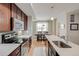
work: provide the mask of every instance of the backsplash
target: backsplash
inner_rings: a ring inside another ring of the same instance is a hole
[[[23,33],[22,32],[24,31],[18,31],[17,33],[18,35],[22,35]]]
[[[27,35],[31,34],[27,31],[22,30],[24,31],[19,31],[17,32],[19,36],[20,35]]]

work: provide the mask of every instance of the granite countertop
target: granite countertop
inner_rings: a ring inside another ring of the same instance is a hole
[[[54,48],[59,55],[62,56],[79,56],[79,45],[73,43],[69,41],[67,42],[63,39],[61,39],[61,38],[54,35],[46,35],[46,37],[50,43]],[[55,45],[52,41],[61,41],[70,46],[72,47],[70,48],[60,48]]]
[[[17,37],[20,38],[28,38],[32,36],[33,35],[29,34],[27,35],[26,33],[25,35],[21,35]]]
[[[21,45],[19,44],[0,44],[0,56],[7,56],[12,52],[18,47]]]

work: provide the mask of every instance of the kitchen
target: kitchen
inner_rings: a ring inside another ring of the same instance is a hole
[[[36,4],[32,3],[34,4],[28,3],[0,3],[0,56],[79,56],[79,44],[78,37],[79,39],[78,35],[79,29],[78,30],[79,24],[79,5],[78,3],[72,4],[74,3],[69,4],[55,3],[56,4],[51,3],[41,4],[43,3],[38,4],[38,3]],[[38,15],[37,16],[37,18],[35,18],[35,15]],[[62,6],[62,8],[58,8],[60,7]],[[73,7],[70,6],[74,5],[73,6]],[[48,16],[50,15],[51,17]],[[34,11],[35,13],[34,15]],[[55,17],[52,17],[53,16]]]
[[[0,4],[0,41],[1,47],[0,51],[5,50],[2,52],[0,52],[1,54],[0,55],[9,56],[7,55],[12,55],[17,56],[15,55],[21,56],[19,55],[24,55],[25,51],[28,52],[28,50],[31,45],[31,34],[27,33],[26,29],[27,31],[27,28],[28,16],[26,15],[25,14],[22,10],[17,7],[14,3],[3,3],[5,4]],[[27,51],[26,49],[27,47]]]

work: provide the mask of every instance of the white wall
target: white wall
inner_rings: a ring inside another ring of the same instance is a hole
[[[52,33],[52,21],[48,21],[48,31],[51,35]]]
[[[56,19],[52,21],[51,20],[41,21],[33,21],[33,36],[36,32],[36,23],[39,22],[48,22],[48,33],[52,34],[56,34],[56,22],[57,20]]]
[[[36,31],[36,23],[39,22],[48,22],[48,32],[51,33],[52,33],[51,30],[52,32],[51,27],[52,29],[51,22],[49,21],[33,21],[32,24],[33,28],[32,26],[33,31],[32,29],[33,34],[32,32],[33,39],[36,39],[36,35],[35,37]],[[50,23],[50,24],[49,25],[49,23]]]
[[[49,32],[49,33],[58,35],[59,36],[64,36],[62,35],[66,36],[66,26],[67,28],[66,23],[66,13],[63,13],[56,15],[56,19],[53,21],[46,21],[48,22],[48,26],[49,30],[48,28]],[[36,26],[35,26],[37,21],[33,21],[33,33],[36,33]],[[62,33],[60,30],[62,30],[60,28],[60,24],[64,24],[65,26],[65,27]]]
[[[68,35],[67,36],[68,40],[69,40],[79,45],[79,30],[75,31],[71,31],[70,28],[70,23],[71,25],[70,19],[70,15],[73,14],[75,15],[75,20],[74,18],[75,22],[73,23],[78,23],[79,25],[79,10],[78,12],[72,11],[74,12],[69,12],[67,15],[67,25],[68,23],[67,27],[67,31]],[[78,27],[79,27],[79,26],[78,25]]]
[[[62,14],[58,14],[56,17],[55,21],[47,21],[47,20],[45,21],[49,23],[48,24],[49,29],[48,30],[50,34],[54,34],[61,36],[63,35],[66,36],[66,26],[67,28],[66,23],[66,13],[60,13]],[[28,30],[31,34],[32,33],[33,36],[36,32],[36,22],[38,22],[40,22],[38,21],[40,20],[36,21],[36,19],[32,19],[32,17],[30,15],[28,18]],[[65,29],[64,29],[62,34],[61,31],[59,30],[61,30],[59,26],[61,24],[65,24]],[[55,33],[55,32],[56,32],[57,33]]]
[[[58,15],[57,15],[56,28],[56,35],[61,36],[66,36],[66,13],[62,13]],[[64,28],[62,32],[60,26],[62,24],[63,24],[64,24],[65,28]]]

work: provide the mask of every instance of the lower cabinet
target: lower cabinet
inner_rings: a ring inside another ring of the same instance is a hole
[[[45,50],[46,52],[46,56],[48,56],[48,40],[47,39],[43,42],[45,42],[45,48],[46,46]]]
[[[59,55],[51,44],[48,42],[48,56],[59,56]]]
[[[13,52],[8,55],[10,56],[21,56],[21,46],[20,46],[16,48]]]
[[[51,49],[52,51],[51,47],[52,47],[50,43],[48,41],[48,56],[51,56],[51,51],[52,53]]]
[[[24,56],[26,54],[27,55],[29,48],[29,43],[28,38],[21,46],[21,55]]]
[[[31,46],[32,41],[31,37],[27,39],[22,39],[23,41],[24,42],[11,53],[10,52],[9,56],[22,56],[27,55],[28,52]]]
[[[31,46],[31,37],[27,39],[23,39],[24,42],[22,43],[21,48],[21,55],[24,56],[26,55],[26,57]]]
[[[53,47],[51,47],[51,56],[59,56],[59,55]]]
[[[21,49],[21,56],[25,56],[26,55],[27,56],[29,49],[29,47],[27,46],[22,46]]]
[[[29,39],[29,47],[31,47],[32,41],[31,36]]]

